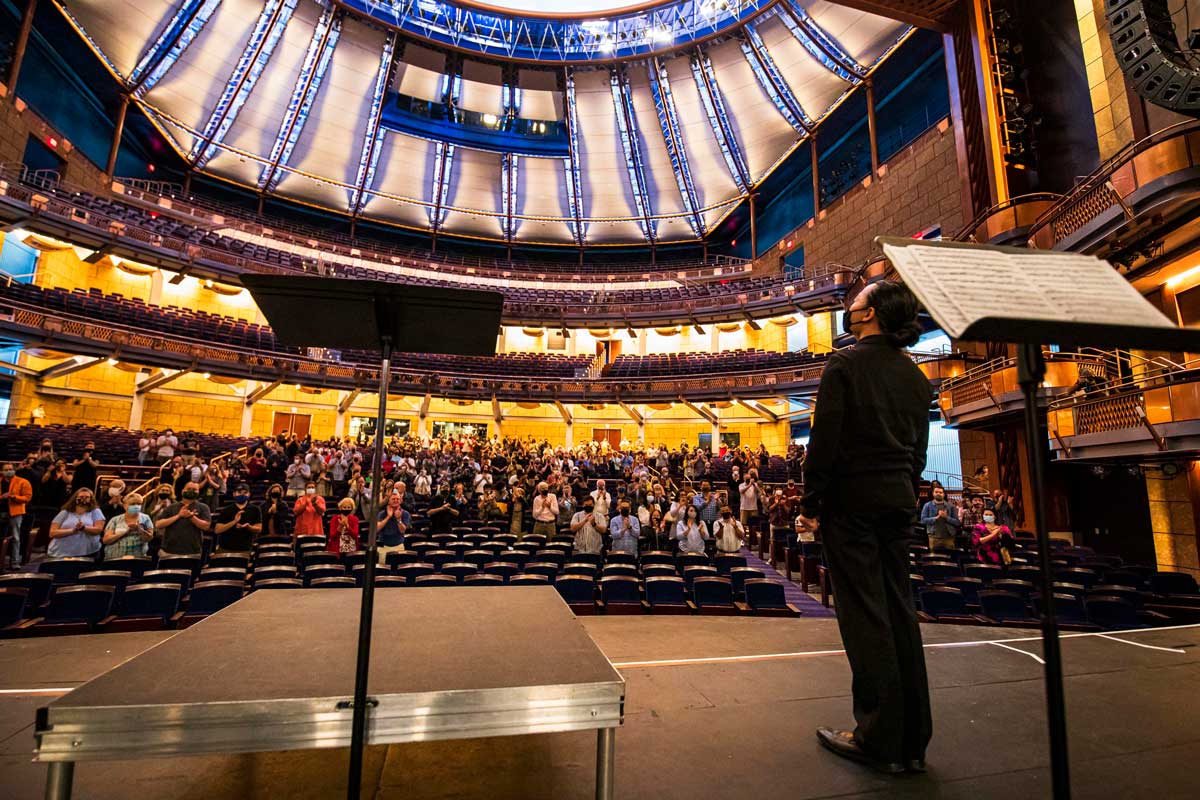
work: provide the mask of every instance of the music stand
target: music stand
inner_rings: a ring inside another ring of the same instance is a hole
[[[347,798],[359,798],[367,728],[367,708],[374,703],[367,697],[377,544],[378,513],[391,360],[394,351],[462,355],[494,355],[500,327],[503,295],[495,292],[310,276],[245,274],[241,280],[270,324],[279,343],[291,346],[377,350],[381,353],[378,413],[375,430],[370,511],[361,600]]]
[[[1053,574],[1045,505],[1044,476],[1049,442],[1038,416],[1038,390],[1045,376],[1044,344],[1078,347],[1190,351],[1200,350],[1200,331],[1178,328],[1157,310],[1105,261],[1080,254],[968,243],[923,241],[896,237],[877,237],[876,242],[937,323],[956,339],[983,342],[1004,342],[1017,345],[1018,380],[1023,396],[1026,449],[1039,553],[1043,648],[1053,793],[1056,800],[1069,800],[1070,788],[1065,702],[1060,644],[1053,600]],[[986,282],[984,289],[990,298],[1003,297],[1009,281],[1014,281],[1013,291],[1031,300],[1053,298],[1054,303],[1010,303],[1018,312],[984,315],[970,291]],[[1046,308],[1074,294],[1081,301],[1055,315]],[[920,253],[926,247],[935,257],[927,260],[909,254]],[[966,293],[961,303],[951,293],[962,289]],[[998,276],[1002,282],[998,288],[991,281]],[[1134,322],[1109,322],[1115,318]]]

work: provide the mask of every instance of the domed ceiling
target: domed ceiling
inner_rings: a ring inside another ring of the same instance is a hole
[[[56,0],[62,10],[184,159],[201,172],[259,191],[364,219],[440,233],[524,244],[590,245],[693,241],[704,237],[818,125],[910,32],[906,24],[822,0],[712,0],[633,4],[624,0],[490,0],[486,3],[384,0]]]

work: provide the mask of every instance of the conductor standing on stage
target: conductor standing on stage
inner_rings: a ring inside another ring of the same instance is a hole
[[[925,464],[932,392],[927,378],[902,349],[915,343],[921,331],[917,321],[918,302],[907,286],[885,282],[868,285],[845,312],[843,328],[857,339],[854,348],[833,353],[821,378],[804,469],[805,491],[801,505],[800,527],[822,534],[823,550],[831,573],[839,627],[853,676],[853,712],[857,727],[852,731],[817,728],[818,740],[829,750],[885,774],[925,771],[925,749],[932,735],[928,684],[918,620],[912,603],[908,564],[910,532],[917,503],[916,487]]]

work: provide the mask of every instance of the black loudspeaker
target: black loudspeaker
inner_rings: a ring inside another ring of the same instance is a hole
[[[1105,0],[1105,12],[1114,53],[1123,73],[1137,93],[1150,102],[1188,116],[1200,117],[1200,70],[1190,64],[1179,44],[1167,0]]]

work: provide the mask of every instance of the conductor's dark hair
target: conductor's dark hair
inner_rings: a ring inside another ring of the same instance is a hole
[[[875,309],[881,328],[891,344],[897,348],[908,347],[916,343],[923,331],[917,319],[919,308],[919,301],[909,288],[903,284],[889,281],[885,281],[877,284],[867,297],[867,306]]]

